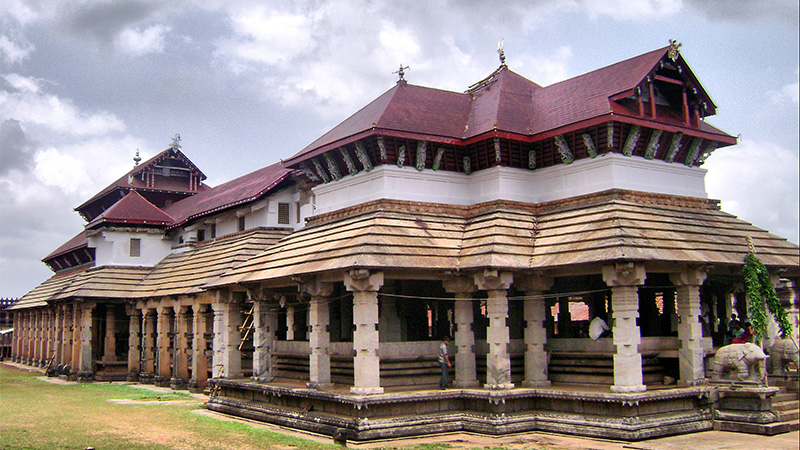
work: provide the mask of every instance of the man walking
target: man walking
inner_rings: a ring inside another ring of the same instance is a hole
[[[438,359],[442,369],[442,374],[441,379],[439,385],[441,390],[445,390],[447,388],[449,375],[449,368],[451,367],[451,363],[449,359],[447,347],[450,341],[449,336],[444,336],[439,346]]]

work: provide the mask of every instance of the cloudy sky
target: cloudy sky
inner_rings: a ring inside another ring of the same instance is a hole
[[[719,108],[709,122],[740,139],[740,145],[717,150],[706,162],[708,196],[722,200],[723,210],[798,243],[798,5],[796,0],[679,0],[359,1],[325,1],[121,0],[95,1],[3,0],[0,4],[0,297],[19,297],[52,275],[40,260],[82,229],[83,221],[72,209],[131,169],[137,148],[144,159],[166,148],[175,134],[180,132],[184,152],[205,172],[212,186],[290,156],[396,83],[399,64],[411,66],[406,75],[409,83],[458,91],[485,77],[498,66],[497,43],[503,37],[509,67],[543,86],[667,45],[670,38],[682,42],[681,53]]]

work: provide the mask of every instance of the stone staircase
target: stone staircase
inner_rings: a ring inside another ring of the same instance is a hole
[[[549,378],[553,383],[608,385],[612,385],[614,381],[614,374],[613,353],[587,353],[551,352],[548,370]],[[661,384],[664,379],[664,368],[655,353],[642,355],[643,384]]]

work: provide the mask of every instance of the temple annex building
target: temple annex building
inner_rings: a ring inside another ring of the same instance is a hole
[[[353,440],[362,440],[453,431],[499,434],[538,430],[633,440],[716,428],[772,434],[790,429],[797,420],[777,406],[797,379],[797,368],[764,384],[746,385],[755,400],[741,401],[710,377],[710,366],[732,313],[747,318],[742,269],[751,247],[773,276],[775,286],[797,330],[800,247],[724,212],[705,192],[703,162],[715,151],[729,151],[737,139],[705,122],[717,108],[674,44],[544,88],[512,71],[505,63],[462,93],[408,84],[402,75],[393,87],[290,158],[212,188],[175,138],[171,147],[143,162],[75,209],[86,221],[85,228],[42,260],[55,274],[9,307],[14,323],[12,359],[78,380],[126,380],[211,392],[208,409]],[[441,391],[437,352],[442,336],[450,336],[451,384]],[[597,316],[608,322],[610,333],[595,340],[589,337],[589,322]]]

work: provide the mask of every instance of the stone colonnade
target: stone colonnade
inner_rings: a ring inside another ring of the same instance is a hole
[[[455,388],[478,387],[472,305],[476,291],[484,291],[486,295],[488,325],[486,336],[488,351],[486,356],[487,378],[484,388],[495,390],[511,389],[515,387],[511,380],[510,334],[508,323],[508,291],[512,285],[524,292],[524,387],[537,387],[550,385],[547,371],[548,355],[545,349],[547,309],[543,294],[551,288],[554,282],[553,278],[534,274],[523,276],[497,270],[487,270],[471,275],[453,276],[442,281],[445,291],[454,295]],[[646,389],[643,381],[642,358],[638,348],[642,336],[637,321],[639,315],[638,288],[643,285],[646,277],[644,265],[627,263],[603,266],[603,279],[611,291],[613,310],[614,373],[613,392],[638,392]],[[381,271],[352,270],[343,275],[344,288],[353,293],[353,339],[354,381],[350,393],[362,395],[382,393],[380,378],[378,293],[384,282],[384,275]],[[681,383],[685,385],[699,384],[704,380],[704,350],[701,346],[702,332],[698,319],[700,308],[699,290],[706,273],[696,269],[688,269],[670,276],[676,288],[680,316],[679,339],[681,343],[679,354]],[[309,296],[309,388],[324,389],[331,387],[331,369],[328,297],[333,293],[333,284],[313,277],[300,282],[300,292]],[[215,377],[241,378],[240,353],[235,347],[240,339],[238,326],[241,322],[237,305],[217,302],[214,306],[215,354]],[[253,379],[257,381],[272,381],[270,354],[275,342],[276,315],[266,311],[265,305],[257,299],[254,303],[256,329],[253,371]]]
[[[240,378],[243,374],[241,363],[242,307],[221,292],[213,299],[204,296],[202,301],[141,301],[126,308],[128,341],[127,358],[128,379],[155,382],[164,386],[201,388],[206,384],[209,370],[206,356],[210,337],[213,333],[213,360],[211,369],[213,377]],[[478,290],[485,292],[487,319],[486,389],[503,390],[516,387],[511,380],[510,334],[508,323],[508,292],[512,285],[523,292],[525,362],[523,387],[548,386],[545,320],[547,315],[543,293],[552,287],[554,279],[536,274],[521,275],[495,270],[486,270],[470,275],[455,276],[442,280],[443,288],[454,296],[455,387],[477,387],[475,343],[472,303]],[[80,378],[91,378],[93,369],[93,314],[98,302],[84,300],[16,312],[12,356],[16,361],[43,367],[52,357],[54,365],[70,365]],[[614,347],[614,392],[635,392],[644,390],[641,356],[638,351],[641,335],[636,321],[639,315],[638,287],[644,284],[646,274],[643,264],[629,263],[603,266],[603,280],[611,288]],[[385,281],[383,271],[350,270],[343,275],[344,288],[353,293],[353,320],[354,382],[350,392],[361,395],[383,393],[380,381],[378,294]],[[679,353],[681,383],[690,385],[704,380],[704,350],[701,346],[702,331],[698,319],[700,312],[699,290],[706,273],[696,269],[687,269],[670,275],[676,290],[680,315],[679,338],[681,345]],[[301,292],[309,296],[309,387],[325,389],[331,386],[330,334],[328,301],[333,291],[333,283],[311,278],[300,283]],[[258,299],[253,302],[252,327],[254,348],[252,379],[265,383],[273,379],[270,355],[276,338],[277,316]],[[116,328],[114,310],[107,306],[105,316],[96,320],[106,320],[102,362],[112,358],[116,352],[114,334],[125,330]]]

